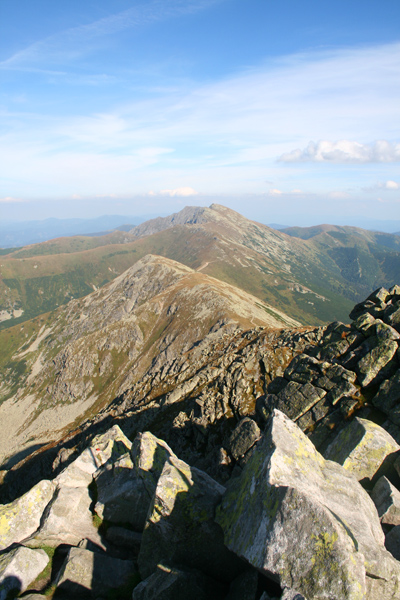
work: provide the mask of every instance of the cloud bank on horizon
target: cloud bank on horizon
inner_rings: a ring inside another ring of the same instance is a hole
[[[5,0],[3,10],[7,24],[0,48],[0,146],[0,194],[2,209],[15,207],[22,201],[33,205],[37,198],[50,201],[55,215],[69,201],[97,198],[99,209],[103,200],[126,212],[126,203],[138,197],[136,211],[142,207],[144,197],[149,198],[155,211],[175,210],[186,197],[253,195],[252,217],[271,207],[278,197],[282,214],[300,207],[314,215],[318,196],[321,218],[333,199],[341,200],[340,210],[381,213],[381,195],[387,193],[386,211],[395,218],[400,212],[400,36],[394,25],[400,9],[388,0],[378,8],[374,2],[354,0],[351,7],[342,0],[333,7],[317,7],[307,0],[300,8],[295,0],[288,0],[279,7],[257,0],[244,4],[239,0],[155,0],[148,2],[118,0],[114,13],[105,0],[84,7],[74,0],[67,6],[55,8],[48,0],[42,0],[36,15],[27,0],[21,0],[27,14]],[[348,16],[357,17],[357,29],[352,26]]]

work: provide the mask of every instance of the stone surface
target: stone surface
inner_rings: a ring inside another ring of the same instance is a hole
[[[225,599],[226,600],[256,600],[257,596],[258,580],[258,572],[254,569],[248,569],[239,575],[231,582],[229,592]]]
[[[28,586],[32,583],[45,568],[49,562],[49,558],[44,550],[34,550],[21,546],[19,546],[0,556],[0,600],[5,600],[12,589],[20,593],[26,590]]]
[[[133,591],[132,600],[224,600],[224,590],[222,586],[206,577],[200,571],[174,568],[162,565],[158,565],[156,571],[146,579],[137,585]]]
[[[57,493],[54,499],[44,512],[41,525],[38,531],[25,542],[31,547],[37,547],[44,545],[55,547],[62,543],[73,545],[77,545],[81,539],[86,538],[101,547],[102,542],[97,530],[93,524],[93,516],[90,510],[92,501],[87,488],[80,487],[76,488],[63,486]]]
[[[221,580],[230,581],[239,573],[243,563],[225,547],[221,527],[214,522],[214,511],[225,489],[204,472],[190,466],[172,456],[165,464],[157,485],[143,533],[142,542],[138,560],[139,568],[142,577],[147,577],[153,573],[159,563],[177,564],[201,570],[204,574]]]
[[[375,336],[374,337],[374,342],[371,349],[357,362],[356,369],[359,382],[364,387],[369,385],[377,376],[381,369],[389,363],[395,355],[398,348],[396,341],[389,339],[381,339]]]
[[[72,597],[90,592],[94,598],[107,595],[112,590],[116,590],[121,587],[126,585],[132,580],[135,575],[135,569],[133,561],[123,560],[92,552],[88,550],[79,548],[71,548],[56,578],[57,589],[68,594]]]
[[[282,595],[280,600],[307,600],[307,598],[301,594],[292,589],[285,588]]]
[[[95,458],[97,466],[105,464],[109,460],[114,461],[131,449],[132,443],[123,432],[118,425],[115,425],[103,434],[100,434],[94,437],[91,443],[91,450]]]
[[[261,432],[256,422],[252,419],[246,417],[240,421],[232,433],[229,440],[229,449],[231,454],[235,460],[238,460],[245,455],[248,450],[261,438]]]
[[[400,525],[394,527],[386,534],[385,541],[385,545],[388,551],[400,562]]]
[[[115,526],[111,526],[107,528],[106,535],[106,539],[110,542],[119,547],[127,548],[137,553],[139,552],[142,538],[141,534],[122,527]]]
[[[224,531],[226,545],[266,575],[278,578],[281,586],[295,589],[306,597],[316,600],[331,598],[361,600],[372,590],[372,594],[367,598],[378,598],[371,582],[379,579],[379,600],[390,600],[400,593],[400,566],[384,548],[384,537],[374,504],[355,478],[338,464],[325,460],[299,428],[279,411],[275,411],[269,427],[240,476],[232,480],[217,511],[216,519]]]
[[[377,392],[372,401],[374,405],[386,414],[387,414],[391,421],[400,426],[400,368],[391,378],[382,382]]]
[[[137,434],[131,449],[130,454],[126,453],[118,458],[114,462],[110,460],[97,471],[94,476],[96,482],[98,498],[95,508],[96,513],[102,518],[114,523],[128,523],[133,526],[136,531],[142,532],[151,500],[166,460],[174,454],[167,444],[149,432]]]
[[[381,522],[388,525],[400,525],[400,493],[391,483],[386,477],[380,477],[376,483],[371,493],[371,497],[377,509]]]
[[[150,502],[150,498],[148,493],[141,478],[136,475],[133,463],[129,453],[127,453],[115,461],[114,463],[108,462],[96,472],[95,479],[97,490],[97,502],[95,506],[95,511],[101,519],[104,519],[112,523],[130,523],[138,532],[143,529],[144,524]]]
[[[324,452],[324,457],[340,464],[360,481],[368,483],[384,475],[390,475],[393,470],[393,465],[400,450],[400,446],[396,442],[383,428],[369,420],[356,417],[353,421],[346,425]]]
[[[0,505],[0,550],[5,549],[13,543],[19,542],[31,535],[38,529],[43,512],[53,497],[56,487],[52,481],[43,480],[36,485],[28,492],[21,497],[10,504]]]

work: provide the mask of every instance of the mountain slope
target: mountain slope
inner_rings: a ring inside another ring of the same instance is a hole
[[[167,257],[247,291],[305,324],[313,325],[333,320],[347,321],[352,305],[378,286],[385,285],[389,287],[400,277],[400,253],[396,249],[399,243],[397,237],[348,228],[322,226],[302,234],[305,239],[284,233],[247,219],[236,212],[214,203],[210,208],[188,207],[170,217],[154,219],[136,227],[129,232],[118,232],[99,238],[64,238],[15,251],[1,257],[0,298],[0,328],[4,328],[50,310],[67,302],[72,298],[81,297],[109,282],[147,254],[151,253]]]
[[[112,282],[81,300],[75,300],[54,312],[0,333],[0,344],[3,349],[0,365],[2,373],[0,417],[0,453],[3,457],[61,436],[66,431],[103,409],[142,379],[148,371],[159,372],[168,364],[192,351],[199,344],[208,351],[226,335],[232,335],[239,331],[260,326],[272,328],[299,326],[298,322],[242,291],[168,259],[152,256],[146,256]]]

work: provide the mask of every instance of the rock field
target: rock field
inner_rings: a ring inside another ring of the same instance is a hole
[[[259,327],[230,337],[227,352],[215,349],[182,376],[182,364],[174,359],[164,375],[164,392],[141,406],[137,383],[114,403],[113,409],[70,437],[3,474],[0,511],[0,600],[21,595],[26,599],[73,598],[152,600],[210,599],[214,600],[396,600],[400,593],[400,285],[387,290],[380,288],[351,311],[351,325],[336,322],[316,330],[263,332]],[[148,388],[156,384],[156,370],[146,373]]]

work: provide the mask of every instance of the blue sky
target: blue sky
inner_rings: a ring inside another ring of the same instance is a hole
[[[0,215],[5,219],[93,216],[104,214],[166,214],[188,205],[207,205],[216,200],[262,222],[312,224],[320,222],[352,223],[359,218],[400,220],[400,3],[394,0],[358,0],[329,2],[302,0],[152,0],[145,2],[121,0],[51,2],[47,0],[0,0]]]

